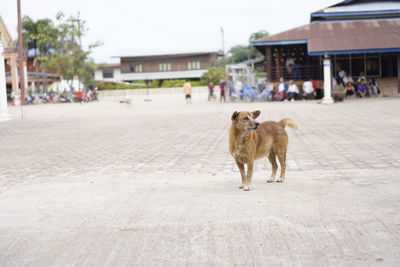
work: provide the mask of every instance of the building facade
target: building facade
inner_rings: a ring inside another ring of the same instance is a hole
[[[157,80],[180,79],[187,79],[194,80],[198,79],[211,67],[216,67],[220,53],[216,52],[198,52],[194,53],[181,53],[157,55],[125,56],[120,57],[121,80],[125,82]]]
[[[103,67],[96,70],[95,69],[94,76],[94,80],[98,82],[102,82],[119,83],[124,82],[122,81],[120,64],[107,64],[107,65]]]
[[[323,59],[327,58],[331,59],[333,76],[337,77],[338,72],[343,70],[355,79],[361,75],[379,80],[381,86],[385,87],[387,95],[397,95],[400,91],[400,1],[347,0],[311,14],[310,23],[281,33],[256,40],[252,44],[265,56],[267,77],[271,81],[276,81],[281,77],[300,81],[310,79],[323,80]]]

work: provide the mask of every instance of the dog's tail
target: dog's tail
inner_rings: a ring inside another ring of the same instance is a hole
[[[299,129],[298,128],[298,127],[295,121],[289,118],[286,118],[279,121],[279,125],[280,124],[285,128],[287,126],[295,130]]]

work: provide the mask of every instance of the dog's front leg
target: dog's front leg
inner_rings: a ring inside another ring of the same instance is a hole
[[[254,162],[248,162],[247,165],[247,174],[246,178],[245,185],[243,188],[244,191],[250,191],[251,189],[252,178],[254,165]]]
[[[241,176],[242,180],[242,184],[239,187],[239,189],[243,189],[243,188],[245,184],[246,177],[244,164],[239,162],[236,159],[236,163],[239,169]]]

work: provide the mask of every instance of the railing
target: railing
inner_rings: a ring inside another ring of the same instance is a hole
[[[312,79],[315,80],[321,80],[323,76],[323,70],[322,66],[318,65],[307,65],[305,66],[298,66],[292,67],[292,69],[284,67],[271,67],[271,72],[269,76],[270,77],[270,81],[277,81],[282,77],[286,80],[303,81]]]

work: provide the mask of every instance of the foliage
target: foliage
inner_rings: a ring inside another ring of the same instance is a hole
[[[270,35],[269,34],[266,30],[260,30],[260,31],[252,33],[249,38],[249,42],[250,44],[256,40]]]
[[[92,51],[92,49],[100,45],[100,43],[97,43],[89,45],[87,50],[84,50],[81,45],[81,38],[84,36],[88,29],[85,27],[86,21],[82,20],[79,13],[75,16],[66,17],[62,12],[59,12],[56,17],[58,26],[58,43],[56,55],[56,62],[57,72],[72,83],[74,76],[78,76],[82,83],[86,86],[94,86],[93,72],[96,68],[95,63],[87,58]]]
[[[22,20],[23,38],[23,42],[25,47],[29,49],[33,49],[37,60],[36,63],[36,71],[39,71],[39,69],[45,73],[45,76],[47,76],[47,72],[49,68],[52,64],[51,59],[54,53],[54,47],[56,47],[58,33],[53,23],[50,19],[40,19],[36,21],[28,16],[24,16]],[[47,89],[47,79],[45,79],[45,89]]]
[[[129,84],[124,84],[106,83],[102,83],[97,87],[101,90],[113,90],[134,89],[156,88],[163,88],[182,87],[185,82],[185,80],[166,80],[162,81],[158,80],[152,80],[151,82],[147,84],[141,81],[135,81],[135,83]],[[189,82],[193,85],[191,86],[202,86],[202,83],[199,81],[191,81]]]
[[[57,30],[54,26],[53,22],[49,19],[40,19],[35,21],[28,16],[24,16],[22,20],[23,38],[24,46],[33,49],[35,49],[35,53],[38,52],[42,55],[46,55],[50,54],[51,48],[55,47],[57,39]]]
[[[229,50],[228,55],[227,64],[234,63],[239,63],[247,60],[254,59],[258,57],[262,56],[260,52],[252,46],[252,42],[258,39],[269,35],[267,31],[263,30],[257,32],[255,32],[250,35],[249,40],[249,44],[247,45],[238,45],[234,46]]]
[[[93,73],[97,67],[95,63],[91,60],[88,57],[94,48],[100,45],[99,43],[91,44],[86,50],[81,47],[81,39],[88,30],[85,26],[86,22],[80,18],[80,14],[66,17],[61,11],[56,16],[56,26],[51,19],[40,19],[36,21],[27,16],[23,17],[24,41],[25,45],[29,48],[33,48],[41,54],[36,57],[40,63],[41,70],[46,72],[50,69],[72,83],[74,76],[77,76],[85,86],[94,86]]]
[[[256,75],[257,80],[259,78],[265,78],[266,76],[266,72],[257,72]]]
[[[210,83],[211,82],[215,84],[219,84],[222,79],[224,79],[224,69],[219,67],[211,67],[213,68],[209,68],[207,72],[202,75],[201,80],[202,84],[206,85]]]

